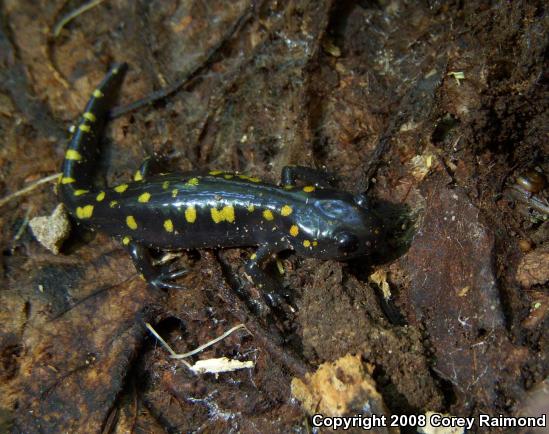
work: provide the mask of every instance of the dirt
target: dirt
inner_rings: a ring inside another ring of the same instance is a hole
[[[548,349],[548,141],[547,12],[545,2],[339,1],[105,1],[68,22],[55,38],[52,28],[82,3],[71,1],[5,1],[0,4],[0,199],[60,170],[70,126],[112,61],[125,61],[131,66],[121,93],[121,106],[177,83],[168,95],[114,119],[106,135],[98,182],[112,184],[129,178],[146,155],[157,154],[168,159],[167,170],[219,169],[252,173],[276,183],[283,165],[296,164],[325,168],[336,175],[338,188],[356,192],[368,191],[374,209],[384,214],[390,249],[347,264],[281,255],[282,275],[273,267],[295,311],[289,314],[267,308],[259,290],[243,278],[243,265],[254,249],[184,252],[178,260],[191,270],[179,282],[188,290],[157,293],[140,280],[124,250],[110,238],[74,227],[59,256],[41,247],[26,226],[30,218],[51,214],[59,202],[50,183],[0,205],[0,428],[13,432],[309,432],[312,419],[291,392],[292,379],[307,379],[319,366],[352,355],[360,358],[370,386],[380,394],[384,411],[396,415],[441,412],[457,416],[538,414],[549,407],[543,387],[549,372]],[[167,353],[145,327],[148,322],[179,353],[194,349],[242,322],[246,327],[189,359],[189,363],[219,357],[254,361],[255,368],[219,374],[195,375]]]

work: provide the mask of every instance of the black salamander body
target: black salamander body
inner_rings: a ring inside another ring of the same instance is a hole
[[[179,287],[169,282],[183,274],[182,270],[162,274],[152,264],[148,248],[173,250],[177,249],[258,246],[256,253],[251,256],[246,268],[247,274],[272,297],[273,283],[260,267],[263,263],[279,251],[290,249],[302,256],[342,260],[372,253],[381,241],[381,221],[368,210],[366,197],[329,188],[324,172],[301,166],[288,166],[283,169],[281,187],[266,183],[254,177],[220,171],[155,175],[150,174],[150,160],[146,160],[131,182],[100,190],[91,185],[98,149],[98,143],[117,89],[121,83],[125,65],[119,65],[112,68],[93,95],[76,127],[66,153],[60,185],[61,197],[69,211],[77,220],[107,233],[120,240],[130,253],[137,268],[152,285],[159,288]],[[297,186],[297,180],[303,181],[304,185]]]

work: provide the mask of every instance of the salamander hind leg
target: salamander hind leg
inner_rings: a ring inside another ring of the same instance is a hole
[[[135,266],[137,270],[151,286],[161,290],[176,289],[185,289],[183,286],[170,282],[186,274],[188,270],[183,268],[163,271],[153,264],[149,249],[140,244],[124,238],[122,241],[126,249],[130,254]]]
[[[161,167],[162,165],[160,160],[154,156],[147,156],[143,161],[141,165],[134,175],[133,180],[136,181],[142,181],[153,175],[160,173],[162,171]]]

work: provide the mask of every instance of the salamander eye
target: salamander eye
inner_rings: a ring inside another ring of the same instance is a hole
[[[347,232],[342,232],[337,235],[336,240],[337,240],[338,250],[344,253],[351,253],[357,250],[359,246],[359,242],[358,237],[351,233]]]

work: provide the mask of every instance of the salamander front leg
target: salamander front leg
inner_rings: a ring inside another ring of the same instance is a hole
[[[149,250],[140,244],[133,242],[129,242],[125,247],[130,254],[136,268],[149,284],[158,289],[164,290],[171,289],[185,289],[184,287],[170,282],[186,274],[188,270],[184,269],[170,270],[163,272],[153,265]]]
[[[267,303],[272,308],[277,308],[285,310],[287,303],[278,292],[279,286],[276,281],[263,270],[261,266],[279,252],[286,249],[286,246],[277,246],[261,245],[251,257],[245,267],[246,273],[251,277],[253,281],[259,288],[263,294]]]
[[[334,175],[331,173],[321,170],[304,166],[284,166],[281,172],[281,184],[284,186],[295,186],[297,180],[299,180],[322,187],[330,187],[335,180]]]

